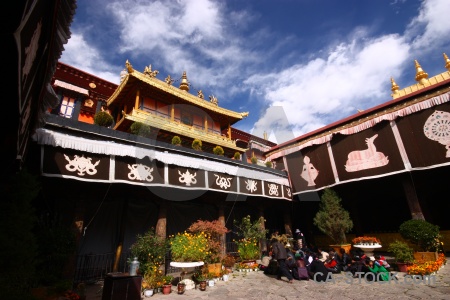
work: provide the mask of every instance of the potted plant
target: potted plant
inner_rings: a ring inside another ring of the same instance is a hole
[[[172,286],[172,281],[174,278],[174,277],[170,275],[166,275],[162,277],[163,284],[163,288],[162,290],[163,294],[170,294]]]
[[[153,227],[146,232],[142,235],[137,234],[137,240],[130,246],[131,257],[137,257],[137,260],[140,262],[139,267],[139,271],[143,276],[146,273],[154,273],[158,271],[160,267],[164,264],[164,259],[168,244],[165,238],[163,238],[157,235]]]
[[[322,194],[319,209],[313,220],[314,224],[325,234],[331,238],[334,243],[333,248],[337,249],[338,254],[340,248],[344,248],[348,254],[351,248],[351,244],[348,244],[346,238],[346,234],[354,227],[349,212],[342,207],[342,200],[334,190],[326,188]]]
[[[241,156],[241,154],[239,152],[235,152],[234,155],[233,159],[234,158],[236,160],[240,160]]]
[[[215,274],[219,274],[222,268],[222,261],[225,256],[225,245],[221,243],[221,239],[229,230],[218,220],[209,221],[207,220],[197,220],[186,230],[194,234],[199,234],[204,233],[208,236],[207,249],[206,248],[207,254],[204,260],[210,272]]]
[[[172,140],[171,141],[172,145],[176,145],[177,146],[181,145],[181,138],[178,136],[173,136]]]
[[[413,262],[414,258],[413,253],[413,248],[409,247],[407,243],[402,241],[397,240],[389,244],[388,251],[392,253],[395,258],[396,263],[399,269],[399,271],[403,272],[407,272],[407,266]]]
[[[172,256],[172,260],[178,262],[193,262],[204,261],[208,254],[207,250],[209,246],[208,242],[208,238],[207,234],[202,232],[196,233],[185,232],[183,233],[179,233],[174,236],[169,237],[169,242]]]
[[[352,243],[356,245],[372,245],[381,244],[380,240],[378,238],[374,237],[367,236],[363,236],[361,237],[357,237],[352,240]]]
[[[213,148],[213,153],[217,155],[223,155],[224,153],[224,151],[222,147],[218,145]]]
[[[413,244],[416,251],[414,254],[417,260],[434,261],[438,259],[437,251],[440,245],[440,240],[439,242],[440,235],[439,230],[439,226],[430,223],[424,220],[416,219],[412,219],[402,223],[399,228],[399,232],[402,237]]]
[[[130,129],[131,133],[139,136],[146,137],[150,137],[152,130],[150,126],[141,122],[133,122],[133,123],[130,127]]]
[[[195,151],[196,150],[200,151],[202,148],[202,141],[198,139],[194,139],[192,143],[192,147]]]
[[[265,163],[266,167],[267,167],[271,168],[272,166],[272,162],[270,161],[266,161]]]
[[[268,230],[264,229],[264,224],[265,220],[262,216],[253,222],[249,214],[241,219],[241,221],[235,220],[233,221],[234,225],[237,229],[237,234],[243,238],[235,242],[237,243],[240,258],[245,261],[252,262],[255,260],[260,258],[260,247],[259,245],[261,240],[266,238]]]
[[[98,111],[94,116],[94,124],[105,127],[109,127],[113,124],[114,120],[112,116],[106,111]]]
[[[251,159],[251,163],[253,164],[257,164],[258,160],[257,159],[255,156],[252,156]]]

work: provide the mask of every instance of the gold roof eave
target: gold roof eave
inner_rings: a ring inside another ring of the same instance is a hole
[[[135,70],[132,70],[132,72],[127,74],[114,93],[110,97],[107,101],[107,105],[109,106],[121,96],[121,92],[127,84],[131,76],[151,86],[173,95],[195,105],[222,115],[224,115],[237,120],[240,120],[248,116],[249,112],[237,112],[222,108],[201,98],[198,97],[178,88],[168,84],[167,83],[153,77],[146,76],[146,75]]]
[[[180,122],[171,120],[160,116],[139,110],[133,109],[131,114],[124,114],[124,119],[126,119],[135,122],[140,122],[159,129],[183,136],[186,136],[194,139],[197,138],[205,142],[242,152],[245,152],[247,149],[236,146],[236,141],[222,135],[213,133],[209,133],[203,130],[199,130],[192,126],[186,125]]]

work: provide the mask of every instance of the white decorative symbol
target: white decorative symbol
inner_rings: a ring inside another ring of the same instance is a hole
[[[305,156],[303,162],[304,160],[304,166],[303,164],[302,170],[301,177],[308,182],[308,186],[315,186],[315,182],[314,181],[317,177],[319,173],[319,172],[310,161],[310,158],[307,156]]]
[[[227,189],[232,186],[230,182],[232,178],[228,178],[220,176],[216,174],[213,175],[216,176],[216,183],[220,188]]]
[[[273,195],[278,196],[279,192],[278,191],[278,185],[271,183],[269,185],[268,183],[269,191],[269,195]]]
[[[246,181],[245,180],[246,185],[246,189],[252,193],[257,190],[257,181],[255,180],[250,179]]]
[[[186,172],[182,174],[179,170],[178,172],[180,176],[179,178],[179,182],[184,183],[187,185],[185,186],[190,186],[191,184],[195,184],[197,183],[196,176],[196,172],[193,174],[190,173],[189,170],[186,170]]]
[[[85,171],[88,175],[93,175],[97,173],[97,171],[95,168],[100,162],[100,160],[98,161],[94,164],[91,163],[92,158],[88,157],[89,158],[85,158],[83,154],[80,158],[80,156],[74,155],[74,159],[72,160],[66,155],[64,154],[65,159],[70,163],[65,166],[68,171],[73,172],[78,171],[78,175],[83,176],[84,176]]]
[[[153,168],[140,164],[136,164],[130,165],[128,163],[128,169],[129,167],[130,171],[128,174],[128,178],[131,180],[137,180],[151,182],[153,181],[153,177],[152,174]]]
[[[291,189],[290,188],[286,188],[287,193],[288,197],[291,197]]]
[[[376,134],[371,137],[365,139],[368,148],[364,150],[357,151],[353,151],[348,154],[348,158],[346,163],[345,168],[347,172],[351,172],[384,166],[389,163],[388,157],[381,152],[377,152],[376,146],[374,144],[374,140],[379,136]]]
[[[424,133],[426,137],[434,141],[436,141],[445,146],[447,150],[446,155],[447,158],[450,157],[450,113],[442,111],[435,111],[426,121],[424,125]]]

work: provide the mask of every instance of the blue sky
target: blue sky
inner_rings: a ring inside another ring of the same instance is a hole
[[[218,0],[139,0],[102,1],[98,0],[78,0],[78,6],[71,27],[71,37],[66,45],[60,61],[104,79],[118,84],[127,59],[138,72],[151,64],[153,70],[159,70],[157,78],[163,80],[169,75],[177,81],[185,70],[191,86],[189,92],[195,95],[201,89],[207,101],[210,94],[216,96],[221,107],[240,112],[249,112],[249,116],[233,126],[261,137],[264,131],[268,132],[272,141],[280,143],[357,113],[357,109],[367,109],[391,100],[391,76],[402,89],[415,83],[414,59],[418,60],[423,69],[432,77],[445,71],[443,53],[450,55],[450,0],[442,0]]]

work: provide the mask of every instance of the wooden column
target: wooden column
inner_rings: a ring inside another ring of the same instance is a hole
[[[267,251],[267,239],[265,238],[260,240],[260,252]],[[264,218],[264,210],[262,206],[258,207],[258,218]],[[261,229],[264,230],[265,230],[265,223],[264,221],[261,225]]]
[[[119,232],[119,241],[116,250],[115,258],[113,268],[113,272],[118,272],[118,270],[121,254],[122,254],[124,237],[125,233],[125,229],[127,221],[127,213],[128,201],[126,198],[124,201],[123,199],[122,215]]]
[[[225,206],[226,205],[222,204],[220,205],[219,206],[219,213],[218,219],[221,225],[222,224],[223,226],[227,225],[225,223]],[[224,233],[220,238],[220,243],[222,251],[222,255],[225,255],[226,253],[226,233]]]
[[[402,183],[405,194],[410,211],[413,220],[414,219],[418,219],[425,220],[416,192],[412,179],[409,173],[404,173],[402,177]]]
[[[173,103],[171,106],[171,120],[173,123],[174,119],[174,114],[175,108]]]
[[[139,107],[139,102],[140,94],[140,90],[137,90],[136,92],[135,107],[133,108],[138,109]]]
[[[156,235],[161,237],[166,238],[167,230],[167,205],[165,201],[162,201],[160,205],[159,206],[158,218],[155,231]]]

